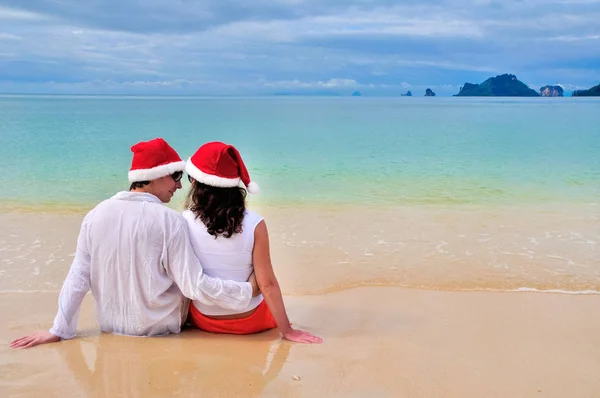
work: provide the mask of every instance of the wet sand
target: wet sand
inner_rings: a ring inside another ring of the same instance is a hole
[[[333,208],[257,208],[266,219],[270,234],[273,263],[284,293],[298,295],[327,293],[364,285],[389,285],[416,288],[451,290],[514,290],[518,289],[563,290],[574,292],[600,291],[600,206],[564,206],[531,207],[495,207],[459,206],[451,207],[406,207],[361,209],[349,207]],[[3,214],[0,210],[0,291],[21,290],[58,291],[70,265],[83,213],[40,212],[36,214],[18,211]]]
[[[24,351],[8,349],[10,340],[51,325],[56,310],[58,292],[70,265],[83,212],[79,210],[47,211],[43,209],[0,211],[0,349],[0,397],[160,397],[169,396],[192,397],[331,397],[597,397],[600,390],[600,280],[600,206],[577,207],[495,208],[459,207],[450,208],[424,207],[375,209],[329,208],[281,208],[257,209],[266,217],[271,237],[274,264],[292,323],[325,338],[324,345],[308,346],[281,341],[277,330],[251,336],[222,336],[189,330],[179,335],[160,338],[136,338],[101,334],[96,323],[91,295],[85,299],[79,322],[80,338]],[[520,288],[567,291],[574,294],[492,292]]]
[[[218,397],[312,397],[317,396],[372,397],[597,397],[600,390],[600,322],[600,297],[530,293],[452,292],[412,290],[390,287],[364,287],[331,294],[285,298],[292,322],[322,336],[326,341],[321,345],[302,345],[281,341],[276,331],[244,337],[213,335],[197,331],[186,331],[180,335],[160,338],[139,338],[99,334],[94,319],[92,298],[86,298],[80,320],[81,338],[23,351],[8,349],[8,341],[25,333],[50,326],[56,306],[56,293],[0,294],[0,307],[4,326],[0,328],[0,397],[48,397],[52,396],[113,397],[213,396]]]

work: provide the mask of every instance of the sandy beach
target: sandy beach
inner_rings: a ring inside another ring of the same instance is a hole
[[[325,343],[316,347],[281,341],[276,331],[242,337],[212,335],[197,331],[186,331],[180,335],[163,338],[136,338],[100,334],[95,323],[91,296],[85,300],[80,322],[81,338],[24,351],[11,350],[6,346],[11,339],[35,329],[49,327],[55,307],[56,293],[0,294],[0,307],[4,320],[0,333],[0,395],[7,397],[47,397],[51,396],[114,397],[212,396],[217,397],[307,397],[322,396],[365,397],[597,397],[600,390],[600,320],[597,316],[600,297],[530,293],[452,292],[425,291],[388,287],[364,287],[331,294],[285,298],[291,319],[296,324],[324,337]]]
[[[362,396],[395,397],[597,397],[600,390],[600,320],[597,316],[600,306],[598,256],[598,209],[594,206],[577,208],[490,208],[482,209],[404,208],[363,210],[347,209],[262,208],[270,227],[274,262],[292,322],[326,339],[319,347],[282,342],[277,331],[242,337],[212,335],[193,330],[163,338],[136,338],[101,334],[95,321],[92,296],[86,297],[79,321],[80,338],[24,351],[9,350],[9,341],[32,331],[49,328],[55,313],[58,292],[71,261],[83,212],[66,209],[3,210],[0,234],[0,313],[5,321],[0,329],[0,396],[17,397],[75,396],[80,397],[161,397],[166,396],[265,397]],[[520,289],[570,291],[566,294],[496,291]]]

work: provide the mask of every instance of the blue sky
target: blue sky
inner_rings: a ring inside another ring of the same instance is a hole
[[[454,95],[466,81],[475,83],[500,73],[513,73],[532,88],[547,84],[560,84],[568,91],[600,84],[600,0],[464,0],[401,1],[381,0],[256,0],[250,1],[142,0],[0,0],[0,93],[69,93],[187,95],[258,95],[282,93],[318,94],[327,93],[349,94],[356,89],[367,95],[398,95],[409,90],[421,96],[428,86],[441,95]]]

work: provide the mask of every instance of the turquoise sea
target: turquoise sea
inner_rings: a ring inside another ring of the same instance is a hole
[[[186,160],[202,143],[218,139],[238,146],[253,178],[261,187],[260,195],[250,195],[250,206],[268,218],[277,273],[286,294],[320,293],[369,284],[457,290],[530,290],[587,294],[600,292],[600,229],[600,100],[591,98],[329,98],[287,97],[251,98],[152,98],[68,96],[0,96],[0,225],[0,291],[58,290],[66,273],[82,215],[96,203],[128,187],[127,176],[131,160],[130,147],[137,142],[163,136]],[[187,180],[170,206],[179,210],[188,184]]]
[[[0,202],[25,204],[71,204],[88,206],[126,188],[131,157],[130,146],[142,140],[163,136],[186,159],[204,142],[218,140],[236,145],[240,150],[253,178],[261,187],[261,194],[252,200],[277,204],[354,204],[375,206],[425,204],[504,204],[572,202],[595,203],[600,195],[600,101],[592,98],[544,98],[522,99],[494,98],[318,98],[296,97],[240,98],[179,98],[64,96],[0,96]]]

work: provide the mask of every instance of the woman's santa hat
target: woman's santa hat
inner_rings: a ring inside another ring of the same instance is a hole
[[[200,147],[192,157],[186,162],[186,173],[197,181],[210,186],[219,187],[237,187],[242,181],[249,193],[254,194],[259,192],[259,186],[255,183],[251,181],[248,171],[237,149],[231,145],[220,142],[210,142]]]
[[[171,146],[163,138],[157,138],[152,140],[138,143],[130,148],[133,153],[132,165],[128,174],[128,178],[130,183],[142,181],[149,181],[170,175],[178,171],[183,171],[185,168],[185,163]]]

